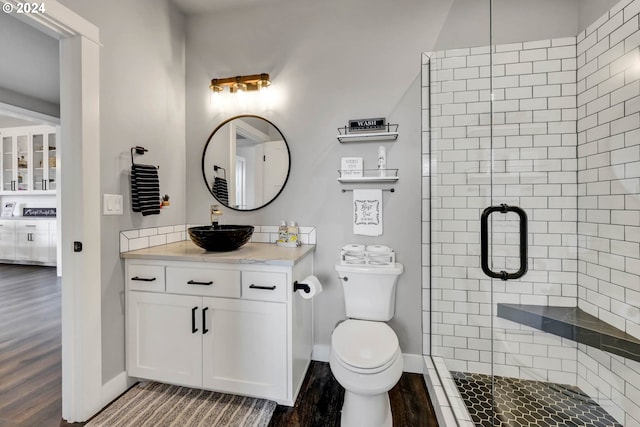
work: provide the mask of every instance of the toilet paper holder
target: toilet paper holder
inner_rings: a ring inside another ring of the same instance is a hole
[[[297,281],[295,281],[293,285],[293,292],[300,290],[304,291],[305,293],[309,293],[311,292],[310,287],[309,285],[304,283],[300,283]]]

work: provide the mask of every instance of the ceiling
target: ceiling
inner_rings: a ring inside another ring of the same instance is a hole
[[[188,15],[193,14],[205,13],[227,9],[235,8],[252,5],[264,4],[273,2],[278,0],[171,0],[182,12]]]

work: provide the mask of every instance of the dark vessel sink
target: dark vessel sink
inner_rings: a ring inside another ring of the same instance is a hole
[[[209,226],[200,226],[188,228],[188,233],[192,241],[198,246],[208,251],[220,252],[231,251],[239,248],[249,241],[254,230],[254,227],[249,225],[228,225]]]

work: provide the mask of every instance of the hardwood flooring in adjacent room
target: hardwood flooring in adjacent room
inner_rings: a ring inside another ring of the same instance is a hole
[[[340,412],[344,396],[344,390],[333,377],[328,363],[312,361],[294,408],[278,405],[268,427],[340,427]],[[393,427],[437,427],[438,423],[426,389],[422,375],[418,374],[403,373],[399,382],[389,393],[393,418]]]
[[[25,266],[0,264],[0,426],[5,427],[48,427],[61,426],[61,284],[54,267]]]

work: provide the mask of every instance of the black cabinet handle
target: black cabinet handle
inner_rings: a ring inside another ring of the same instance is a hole
[[[204,307],[202,313],[202,319],[203,335],[207,333],[209,331],[206,327],[206,313],[209,308],[210,307]]]
[[[190,279],[187,283],[187,284],[194,285],[198,285],[209,286],[213,284],[213,281],[206,282],[202,282],[191,280]]]
[[[196,315],[196,311],[198,307],[197,306],[192,308],[192,317],[192,333],[195,334],[198,330],[196,326],[196,318],[195,320]]]
[[[267,290],[271,290],[271,291],[276,289],[276,287],[275,285],[271,286],[263,286],[252,284],[249,287],[249,288],[254,289]]]
[[[527,262],[527,216],[525,211],[519,207],[502,204],[499,206],[491,206],[486,208],[483,212],[481,218],[481,266],[484,273],[488,276],[494,278],[498,278],[504,281],[511,279],[516,279],[522,277],[527,271],[528,267]],[[495,272],[489,268],[488,251],[488,219],[491,214],[497,211],[501,213],[514,212],[520,217],[520,245],[519,249],[520,255],[520,267],[518,271],[514,273],[509,273],[505,271]]]
[[[155,277],[147,278],[135,276],[136,277],[131,278],[132,281],[138,281],[151,282],[156,280],[156,278]]]

